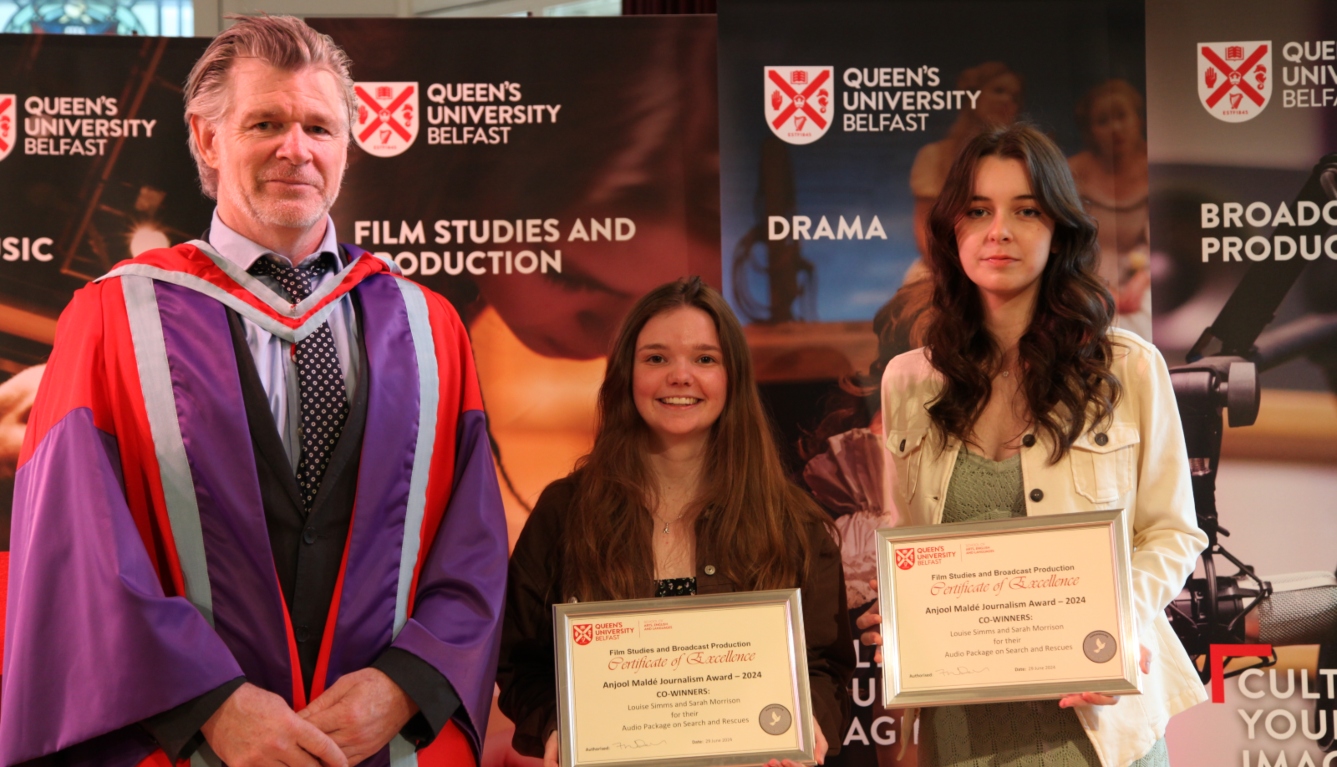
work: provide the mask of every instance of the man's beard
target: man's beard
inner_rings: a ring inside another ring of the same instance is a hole
[[[333,203],[338,191],[337,185],[333,194],[329,194],[324,179],[317,174],[312,178],[300,173],[277,173],[271,172],[266,175],[265,180],[292,180],[310,183],[320,196],[320,202],[316,203],[306,196],[299,198],[286,198],[264,193],[264,180],[259,179],[240,195],[245,208],[257,222],[269,226],[309,229],[325,218]]]

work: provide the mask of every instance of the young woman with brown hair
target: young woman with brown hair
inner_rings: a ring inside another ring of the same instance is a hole
[[[1091,692],[1059,700],[925,709],[920,728],[921,765],[1163,765],[1169,762],[1163,738],[1168,717],[1204,699],[1203,687],[1164,615],[1164,607],[1178,594],[1207,540],[1195,524],[1187,454],[1166,364],[1155,348],[1133,334],[1111,328],[1115,302],[1097,274],[1097,224],[1084,210],[1065,159],[1053,142],[1031,126],[1017,125],[980,134],[963,149],[931,214],[930,265],[934,291],[923,348],[898,356],[887,367],[883,381],[883,417],[895,478],[891,486],[899,524],[917,525],[1122,508],[1132,547],[1133,601],[1140,645],[1143,695],[1123,699]],[[881,617],[867,614],[859,619],[860,629],[874,627]],[[876,631],[868,631],[864,643],[881,643]]]
[[[543,492],[513,551],[498,681],[501,688],[500,708],[517,724],[513,744],[517,751],[557,764],[557,719],[552,618],[553,603],[800,587],[819,755],[837,752],[850,707],[847,687],[855,662],[846,609],[840,557],[829,518],[784,473],[758,393],[746,341],[737,319],[717,292],[694,278],[661,286],[642,298],[624,321],[613,348],[599,396],[599,424],[594,446],[569,477],[550,484]]]

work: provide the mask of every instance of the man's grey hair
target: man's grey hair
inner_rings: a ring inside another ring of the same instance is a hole
[[[231,110],[228,75],[237,59],[255,59],[282,70],[296,72],[311,67],[328,70],[339,82],[348,120],[344,136],[347,141],[356,116],[356,101],[349,57],[329,36],[316,31],[296,17],[262,15],[253,17],[229,16],[236,23],[216,37],[189,73],[184,94],[189,149],[197,165],[202,191],[211,198],[217,199],[218,173],[204,162],[189,126],[192,114],[213,125],[219,124]]]

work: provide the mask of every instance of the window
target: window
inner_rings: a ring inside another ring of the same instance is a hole
[[[51,34],[107,35],[190,36],[194,34],[193,0],[0,0],[0,31],[7,33],[23,33],[42,32]]]

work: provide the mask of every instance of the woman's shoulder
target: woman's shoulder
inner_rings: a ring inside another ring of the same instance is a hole
[[[931,424],[926,405],[937,396],[942,386],[942,376],[932,366],[927,348],[920,348],[897,356],[891,360],[884,373],[881,392],[882,418],[886,440],[910,431],[925,432]]]
[[[1113,357],[1111,367],[1116,376],[1122,378],[1121,374],[1144,374],[1154,367],[1165,367],[1166,363],[1160,352],[1152,343],[1135,333],[1118,328],[1111,328],[1107,334],[1113,348]]]
[[[510,577],[513,583],[542,584],[536,587],[546,591],[554,578],[560,578],[560,564],[562,545],[566,523],[577,483],[571,475],[550,483],[544,488],[524,524],[514,544],[510,560]]]
[[[1112,329],[1108,336],[1113,348],[1113,358],[1110,365],[1110,371],[1121,384],[1123,393],[1115,409],[1124,412],[1143,409],[1149,405],[1173,407],[1174,397],[1167,363],[1159,350],[1147,340],[1136,334],[1120,329]]]
[[[920,347],[897,355],[889,361],[884,376],[897,375],[903,376],[909,374],[921,376],[927,373],[931,368],[927,347]]]
[[[533,526],[550,532],[560,530],[563,526],[579,484],[579,470],[567,476],[549,483],[541,493],[526,523],[526,528]]]
[[[795,523],[794,530],[799,539],[796,554],[800,551],[812,551],[817,559],[839,558],[840,552],[836,536],[838,534],[827,513],[808,491],[791,481],[793,494],[790,512]]]
[[[935,385],[940,377],[932,366],[927,349],[922,347],[898,355],[889,362],[883,373],[882,386],[883,392],[908,390],[921,385]]]
[[[840,551],[837,539],[838,533],[834,527],[819,519],[810,522],[805,526],[806,537],[814,546],[819,558],[826,558],[833,557],[839,559]]]
[[[566,476],[551,482],[542,491],[541,495],[548,495],[570,497],[575,491],[578,486],[583,473],[581,469],[576,469]]]

